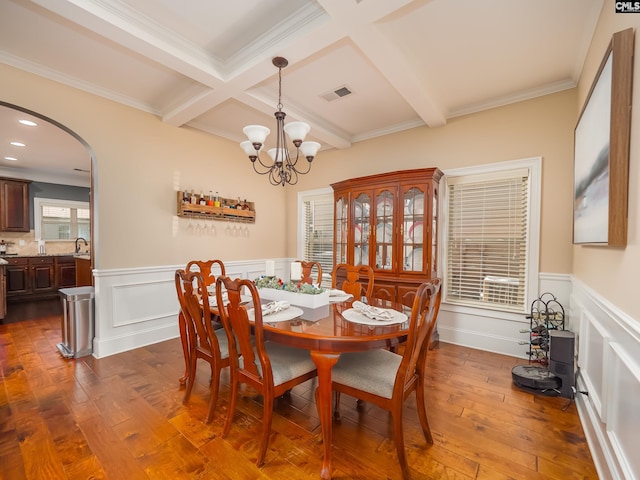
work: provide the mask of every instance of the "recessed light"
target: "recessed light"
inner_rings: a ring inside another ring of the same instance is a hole
[[[22,119],[18,122],[26,126],[37,126],[37,123],[30,120],[24,119]]]
[[[6,160],[13,161],[17,161],[18,159],[14,157],[7,156],[3,158]]]
[[[20,142],[14,141],[13,142],[12,140],[11,145],[19,147],[24,147],[27,145],[25,144]]]

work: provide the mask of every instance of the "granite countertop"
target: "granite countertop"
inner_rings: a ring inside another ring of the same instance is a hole
[[[51,257],[68,256],[72,256],[78,258],[90,258],[90,252],[83,252],[77,253],[69,252],[67,253],[40,254],[12,254],[0,255],[0,260],[3,260],[6,265],[6,260],[2,259],[16,258],[33,257]]]

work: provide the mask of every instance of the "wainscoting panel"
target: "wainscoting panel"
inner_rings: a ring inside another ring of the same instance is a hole
[[[177,268],[185,268],[183,264],[157,267],[107,270],[95,270],[95,323],[94,356],[100,358],[177,337],[179,333],[177,322],[179,307],[175,290],[174,276]],[[247,278],[254,279],[265,273],[265,260],[251,261],[225,262],[226,274],[233,278]],[[276,260],[276,274],[283,278],[288,278],[291,259]]]
[[[577,390],[576,400],[583,426],[601,479],[640,480],[640,458],[637,454],[640,428],[640,320],[630,318],[581,282],[574,280],[571,299],[572,315],[580,320],[578,346],[578,362]]]

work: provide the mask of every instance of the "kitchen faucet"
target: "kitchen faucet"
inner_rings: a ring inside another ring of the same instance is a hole
[[[75,241],[75,253],[79,253],[80,251],[80,246],[78,242],[81,240],[83,241],[85,246],[88,246],[88,243],[86,239],[82,237],[78,237]]]

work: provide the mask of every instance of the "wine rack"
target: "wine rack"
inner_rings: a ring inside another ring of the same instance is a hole
[[[532,302],[530,314],[526,316],[530,323],[529,330],[522,330],[523,333],[529,332],[529,340],[519,342],[530,347],[528,353],[530,363],[537,363],[546,367],[549,362],[549,332],[552,330],[564,330],[565,322],[565,312],[563,307],[551,293],[545,292]]]
[[[236,200],[224,198],[220,198],[221,207],[188,203],[184,203],[182,192],[177,191],[177,216],[183,217],[208,220],[229,221],[244,223],[255,223],[256,214],[255,210],[255,206],[253,202],[243,202],[249,209],[236,208]]]

